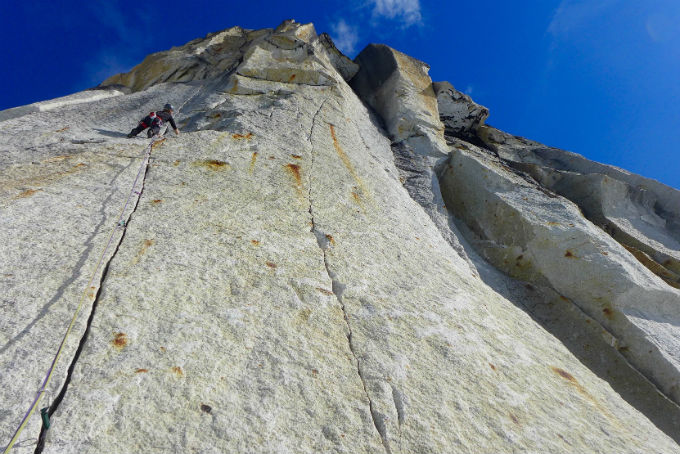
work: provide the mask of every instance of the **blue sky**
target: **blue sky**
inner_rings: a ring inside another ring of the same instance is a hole
[[[506,0],[468,1],[382,0],[250,1],[141,2],[92,0],[87,2],[61,1],[2,2],[0,9],[0,48],[4,65],[0,75],[0,109],[64,95],[96,85],[110,75],[128,70],[147,55],[236,24],[248,28],[274,27],[286,18],[315,23],[318,32],[329,32],[343,52],[353,57],[369,42],[382,42],[430,64],[432,80],[447,80],[492,111],[488,123],[503,130],[608,163],[680,188],[680,151],[674,139],[680,124],[680,0],[527,0],[513,3]]]

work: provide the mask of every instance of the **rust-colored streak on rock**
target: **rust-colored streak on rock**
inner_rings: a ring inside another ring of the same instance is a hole
[[[139,368],[135,370],[135,373],[147,373],[148,371],[148,369],[143,368]]]
[[[295,182],[295,186],[299,196],[302,197],[302,186],[301,169],[299,165],[290,163],[284,166],[284,167],[289,174],[294,178]]]
[[[240,140],[244,139],[249,140],[253,137],[253,133],[251,132],[249,132],[245,134],[236,133],[232,135],[232,138],[236,140]]]
[[[200,166],[202,166],[214,171],[224,170],[225,169],[229,168],[229,166],[226,162],[218,160],[209,160],[199,161],[197,164]]]
[[[302,156],[301,155],[291,154],[291,158],[292,157],[295,159],[302,159]]]
[[[571,250],[566,250],[564,256],[568,258],[577,258]]]
[[[329,234],[326,234],[325,236],[327,240],[328,240],[330,244],[334,246],[335,244],[335,240],[333,236]]]
[[[70,129],[71,128],[67,126],[65,127],[64,127],[55,131],[56,132],[64,132]]]
[[[258,240],[251,240],[251,244],[255,246],[259,246],[260,245],[260,241]]]
[[[128,344],[128,339],[126,334],[122,332],[119,332],[114,335],[114,339],[112,341],[113,346],[118,349],[121,350]]]
[[[180,160],[176,160],[173,162],[173,166],[179,166],[179,165],[181,161]]]
[[[613,310],[609,307],[606,307],[602,309],[603,314],[608,318],[611,319],[613,318],[614,314]]]
[[[322,293],[326,295],[333,295],[333,292],[329,290],[318,287],[316,287],[317,290]]]
[[[184,373],[181,367],[177,366],[173,366],[171,370],[177,377],[181,377],[185,374]]]
[[[293,81],[295,79],[296,75],[297,74],[292,74],[288,80],[289,83]]]
[[[552,367],[552,370],[563,378],[573,383],[577,383],[576,379],[569,373],[566,371],[560,368],[556,367]]]
[[[347,169],[353,178],[361,189],[364,195],[369,194],[363,182],[359,177],[354,167],[349,158],[341,146],[336,135],[335,126],[329,123],[330,132],[336,152]]]
[[[576,380],[576,378],[566,371],[558,367],[552,366],[551,370],[568,382],[568,384],[573,387],[614,425],[621,427],[620,422],[604,407]]]
[[[497,369],[495,365],[491,363],[489,363],[490,368],[494,371],[497,371]]]
[[[30,197],[42,189],[29,189],[27,190],[26,190],[17,195],[17,198],[26,198]]]
[[[249,173],[252,174],[254,170],[255,165],[257,160],[258,154],[258,152],[253,152],[252,155],[249,168]]]
[[[266,265],[269,267],[273,269],[277,268],[277,265],[274,263],[270,261],[268,261],[267,260]]]
[[[156,199],[151,202],[153,205],[157,205],[163,202],[163,200],[161,199]]]

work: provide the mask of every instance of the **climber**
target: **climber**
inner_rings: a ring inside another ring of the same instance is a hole
[[[179,135],[179,131],[172,116],[174,109],[170,103],[164,105],[163,111],[151,112],[139,122],[138,126],[133,129],[127,136],[129,138],[135,137],[142,131],[148,127],[147,136],[150,138],[159,134],[164,122],[169,122],[173,129],[176,135]]]

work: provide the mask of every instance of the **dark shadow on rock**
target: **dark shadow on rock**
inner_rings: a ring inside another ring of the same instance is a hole
[[[113,131],[96,128],[94,128],[98,133],[109,137],[118,137],[116,138],[123,137],[127,137],[127,132]]]

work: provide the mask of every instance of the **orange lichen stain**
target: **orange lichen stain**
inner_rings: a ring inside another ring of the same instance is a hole
[[[232,138],[237,140],[241,140],[244,139],[249,140],[253,137],[253,133],[251,132],[249,132],[245,134],[236,133],[232,135]]]
[[[258,152],[253,152],[252,155],[249,168],[249,173],[253,173],[257,158],[258,154]]]
[[[293,81],[295,79],[296,75],[297,74],[293,74],[289,77],[288,81],[289,83]]]
[[[568,250],[567,249],[564,255],[564,256],[568,258],[577,258],[572,251]]]
[[[31,196],[41,190],[42,189],[29,189],[22,192],[15,197],[20,198],[26,198]]]
[[[181,377],[185,374],[180,366],[175,366],[171,368],[172,372],[176,374],[177,377]]]
[[[497,371],[497,369],[495,365],[491,363],[489,363],[490,368],[494,371]]]
[[[606,307],[602,309],[602,311],[605,316],[610,319],[613,318],[614,314],[613,310],[611,308],[607,307]]]
[[[277,268],[277,265],[274,263],[270,261],[268,261],[267,260],[266,265],[269,267],[273,269]]]
[[[317,290],[322,293],[326,295],[333,295],[333,292],[329,290],[318,287],[316,287],[316,291]]]
[[[56,130],[55,132],[64,132],[70,129],[70,127],[66,126],[66,127]]]
[[[341,146],[336,135],[335,126],[329,123],[330,132],[336,152],[351,175],[357,183],[365,196],[368,192],[363,182],[359,177],[356,172],[349,158]]]
[[[147,373],[148,371],[148,369],[143,368],[139,368],[135,370],[135,373]]]
[[[250,241],[252,245],[256,246],[260,245],[260,241],[258,240],[252,240]]]
[[[301,155],[291,154],[291,158],[292,157],[295,159],[302,159],[302,156]]]
[[[558,367],[552,366],[551,370],[567,381],[569,385],[574,387],[584,398],[588,400],[591,404],[614,424],[620,426],[619,421],[605,408],[577,381],[575,377],[566,371]]]
[[[54,162],[63,160],[67,159],[71,157],[71,155],[59,155],[49,158],[48,158],[42,161],[44,163]]]
[[[114,340],[113,338],[112,343],[117,349],[122,350],[126,345],[127,347],[128,340],[127,336],[124,332],[119,332],[114,335]]]
[[[351,195],[353,199],[361,209],[365,214],[366,212],[366,208],[365,210],[364,204],[356,186],[354,186],[351,192]]]
[[[163,200],[161,199],[156,199],[151,202],[153,205],[157,205],[163,202]]]
[[[155,242],[155,240],[151,239],[148,239],[144,240],[137,254],[133,260],[132,261],[132,265],[137,264],[140,260],[142,256],[144,256],[147,251]]]
[[[160,146],[162,144],[166,141],[166,138],[161,138],[163,139],[157,140],[153,143],[152,148],[153,149]]]
[[[94,299],[96,295],[96,291],[97,287],[95,286],[91,286],[87,291],[87,297],[90,299]]]
[[[328,234],[325,235],[325,236],[327,240],[328,240],[331,245],[335,245],[335,241],[332,235]]]

